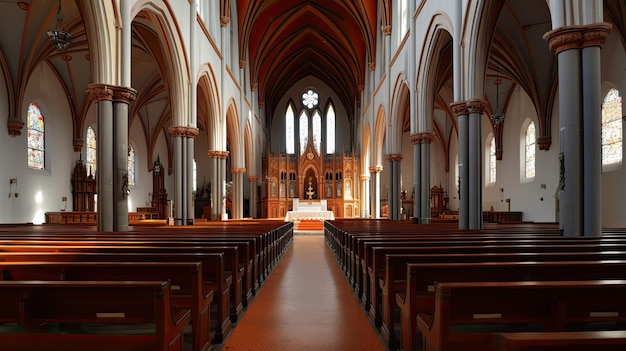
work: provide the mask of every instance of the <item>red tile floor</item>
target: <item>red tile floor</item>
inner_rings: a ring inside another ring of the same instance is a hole
[[[362,351],[384,351],[385,348],[354,294],[332,254],[325,244],[323,235],[294,235],[294,241],[257,295],[252,301],[245,313],[223,345],[212,350],[233,351],[304,351],[308,350],[341,351],[357,350]]]

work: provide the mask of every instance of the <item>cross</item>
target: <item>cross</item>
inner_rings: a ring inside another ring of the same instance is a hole
[[[314,193],[312,185],[312,182],[310,181],[307,183],[309,184],[307,193],[306,194],[308,195],[308,199],[311,200]]]

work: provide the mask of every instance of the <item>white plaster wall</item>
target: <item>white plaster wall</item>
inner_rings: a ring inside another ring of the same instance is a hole
[[[73,165],[72,158],[72,129],[71,116],[67,99],[55,76],[46,65],[40,65],[33,73],[25,91],[21,114],[22,119],[26,124],[28,103],[34,102],[38,104],[45,119],[46,169],[42,171],[29,169],[27,163],[27,125],[25,125],[21,136],[11,137],[3,130],[0,144],[2,148],[0,155],[0,163],[5,165],[0,172],[3,194],[0,198],[0,223],[32,223],[39,224],[45,222],[45,212],[62,210],[65,204],[60,200],[64,195],[71,201],[71,188],[70,179]],[[14,193],[20,193],[18,197],[8,197],[9,191],[9,178],[17,178],[17,186],[12,189]]]
[[[130,188],[130,194],[128,198],[128,208],[129,212],[133,212],[137,211],[137,207],[150,207],[151,201],[151,196],[148,194],[152,192],[153,183],[152,178],[152,172],[149,172],[148,167],[148,161],[145,136],[138,118],[131,124],[129,131],[129,142],[134,146],[136,159],[135,162],[135,186]]]

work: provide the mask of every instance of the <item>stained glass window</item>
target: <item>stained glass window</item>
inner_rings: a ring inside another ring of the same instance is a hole
[[[332,104],[330,104],[326,116],[326,153],[331,154],[335,154],[335,113],[334,108]]]
[[[492,137],[491,139],[489,151],[489,183],[495,183],[496,181],[496,154],[495,137]]]
[[[41,170],[45,169],[45,129],[44,120],[39,107],[35,103],[31,103],[28,108],[28,167]]]
[[[86,140],[87,148],[86,163],[87,171],[88,175],[96,176],[96,149],[97,151],[96,135],[94,129],[90,126],[87,131],[87,136]]]
[[[135,170],[136,158],[135,151],[134,147],[130,144],[128,146],[128,166],[127,164],[128,172],[128,186],[131,187],[135,187],[136,185],[136,174]]]
[[[530,122],[526,130],[525,137],[525,178],[533,178],[535,175],[535,145],[536,141],[535,132],[535,127],[534,122]]]
[[[310,89],[308,91],[302,94],[302,104],[308,108],[309,109],[311,109],[317,106],[319,102],[319,97],[318,93]]]
[[[286,130],[286,150],[287,154],[294,154],[295,150],[294,145],[294,111],[293,107],[290,103],[286,112],[285,118]]]
[[[313,116],[312,123],[313,131],[312,129],[314,147],[318,154],[321,154],[321,117],[320,112],[316,110]]]
[[[300,143],[300,154],[304,154],[308,141],[308,117],[305,111],[302,111],[300,115],[299,121]]]
[[[622,99],[617,89],[610,89],[603,99],[602,110],[602,164],[605,165],[621,163],[623,148],[622,144],[623,140],[622,109]]]

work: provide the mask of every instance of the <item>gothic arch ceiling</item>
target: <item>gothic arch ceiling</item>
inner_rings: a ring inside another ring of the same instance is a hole
[[[367,63],[375,61],[377,6],[377,0],[318,0],[276,1],[242,0],[237,2],[239,19],[238,19],[241,57],[248,57],[252,84],[258,84],[259,102],[264,103],[266,111],[273,111],[281,97],[298,81],[307,76],[315,76],[334,88],[342,103],[348,111],[349,116],[354,117],[355,100],[359,97],[359,85],[363,84]]]

